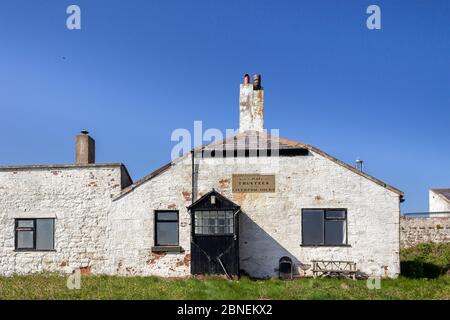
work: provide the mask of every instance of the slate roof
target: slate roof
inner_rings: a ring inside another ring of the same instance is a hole
[[[264,133],[265,132],[251,131],[245,131],[219,141],[197,147],[193,150],[196,152],[208,150],[226,150],[236,148],[233,150],[252,149],[271,149],[272,146],[277,147],[281,150],[292,149],[306,149],[322,156],[367,179],[399,195],[403,201],[404,193],[398,189],[366,173],[361,171],[350,165],[310,145],[300,142],[289,140],[284,138],[274,137]],[[117,200],[137,187],[150,180],[171,168],[174,163],[174,161],[168,163],[124,189],[122,191],[114,200]],[[180,158],[189,156],[189,154],[185,154]]]
[[[263,132],[253,131],[244,131],[246,132],[239,133],[233,136],[228,137],[220,141],[211,143],[211,144],[204,145],[197,149],[207,150],[230,149],[240,150],[245,149],[265,149],[278,148],[284,150],[288,149],[305,148],[305,144],[298,142],[282,138],[271,136]]]
[[[208,192],[195,201],[190,205],[187,207],[189,211],[193,208],[199,209],[199,207],[202,207],[202,202],[209,199],[211,195],[215,195],[217,197],[216,201],[220,201],[222,202],[220,206],[222,210],[223,209],[227,207],[231,209],[232,208],[238,209],[240,206],[213,189],[213,190]],[[206,208],[210,208],[209,204]]]
[[[450,188],[446,188],[448,189],[430,189],[434,192],[442,197],[446,200],[450,202]]]

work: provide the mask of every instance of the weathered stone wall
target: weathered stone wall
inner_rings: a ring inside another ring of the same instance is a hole
[[[251,130],[262,131],[264,126],[264,89],[254,90],[253,84],[241,84],[240,87],[240,132]]]
[[[119,193],[121,189],[121,166],[89,166],[83,167],[77,167],[18,169],[0,170],[0,275],[22,274],[45,271],[70,272],[80,267],[84,272],[101,273],[105,271],[106,261],[106,246],[109,233],[107,216],[111,202],[111,198]],[[15,252],[15,245],[14,218],[55,218],[55,251],[47,252]]]
[[[79,267],[94,273],[154,275],[165,276],[186,276],[190,274],[190,217],[186,208],[191,204],[191,160],[189,155],[179,159],[166,171],[120,195],[121,189],[121,167],[107,167],[39,168],[27,170],[0,170],[0,274],[27,273],[43,271],[55,271],[70,272]],[[258,158],[196,159],[198,169],[197,194],[198,198],[213,188],[241,206],[240,229],[240,263],[243,270],[255,277],[276,277],[279,257],[291,256],[297,268],[302,264],[310,264],[313,259],[355,261],[361,271],[395,278],[399,272],[399,195],[318,154],[312,152],[307,156],[271,158],[265,157]],[[348,247],[301,247],[301,212],[302,208],[346,208],[348,213]],[[55,252],[14,252],[14,218],[55,218]],[[181,253],[151,253],[154,242],[154,211],[158,209],[178,209],[180,220],[179,226]],[[276,174],[276,193],[232,193],[231,177],[237,173]]]
[[[198,198],[213,188],[241,206],[242,212],[240,219],[240,267],[254,277],[268,277],[277,276],[278,261],[283,256],[291,256],[297,268],[302,264],[311,264],[311,260],[348,260],[356,262],[361,271],[386,277],[398,277],[399,270],[399,195],[320,155],[312,152],[307,156],[271,158],[227,158],[224,165],[224,159],[213,158],[198,160]],[[141,185],[114,201],[110,212],[111,238],[110,248],[111,260],[110,273],[173,276],[189,276],[190,256],[190,217],[186,208],[191,204],[191,160],[189,156],[177,160],[173,167]],[[302,208],[346,208],[348,212],[348,247],[301,247],[301,214]],[[162,256],[150,253],[154,242],[154,211],[158,209],[178,209],[180,214],[180,244],[185,251],[180,254],[168,253]],[[232,193],[232,175],[237,173],[276,174],[276,193]]]
[[[412,247],[420,243],[431,242],[435,242],[437,243],[450,241],[450,217],[434,217],[430,218],[401,218],[400,223],[400,228],[401,232],[400,239],[402,248]]]
[[[129,275],[137,274],[144,275],[171,276],[185,276],[190,274],[190,217],[186,208],[191,202],[191,170],[190,160],[184,158],[176,162],[173,167],[134,189],[128,194],[113,201],[109,218],[109,224],[111,228],[111,235],[109,241],[109,266],[108,273],[112,274]],[[179,210],[179,243],[185,252],[177,253],[152,253],[151,249],[154,244],[154,210],[162,210],[164,209]]]

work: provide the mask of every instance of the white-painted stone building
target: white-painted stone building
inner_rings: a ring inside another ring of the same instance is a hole
[[[450,217],[450,188],[445,189],[429,189],[429,208],[430,216],[443,217]]]
[[[399,253],[399,221],[402,192],[310,145],[269,135],[263,130],[264,92],[258,76],[252,84],[246,75],[240,90],[240,131],[235,135],[188,152],[133,184],[123,164],[95,164],[95,144],[85,131],[77,137],[76,163],[69,165],[8,166],[0,168],[0,274],[7,275],[46,271],[69,272],[79,268],[85,273],[131,275],[185,276],[196,274],[226,273],[230,275],[247,274],[254,277],[278,277],[280,258],[287,257],[292,261],[294,275],[311,275],[313,260],[354,262],[360,272],[396,278],[400,272]]]

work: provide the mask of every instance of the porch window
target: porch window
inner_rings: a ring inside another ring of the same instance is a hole
[[[179,215],[178,211],[155,211],[155,246],[179,246]]]
[[[302,245],[321,246],[321,245],[328,246],[332,246],[347,245],[347,211],[344,209],[302,209]]]
[[[195,211],[195,234],[206,235],[229,234],[233,234],[234,230],[234,216],[233,211],[229,210],[213,210],[209,211]]]
[[[15,250],[29,251],[40,250],[44,251],[49,250],[54,250],[54,218],[44,218],[40,219],[15,219]]]

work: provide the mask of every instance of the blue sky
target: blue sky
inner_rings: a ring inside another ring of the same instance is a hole
[[[74,136],[82,129],[88,129],[97,142],[97,163],[122,162],[126,164],[133,178],[137,180],[170,160],[172,130],[179,128],[192,129],[194,120],[202,120],[204,128],[236,128],[238,124],[238,105],[239,85],[245,73],[261,73],[265,94],[265,123],[267,128],[279,128],[281,136],[311,144],[352,165],[357,157],[364,159],[367,172],[404,191],[407,197],[401,211],[425,211],[428,206],[427,188],[450,187],[450,0],[394,1],[267,1],[147,1],[65,0],[43,1],[3,0],[0,4],[0,106],[1,113],[0,165],[72,163],[74,159]],[[67,30],[66,25],[66,7],[74,3],[81,7],[81,30]],[[366,29],[366,9],[372,3],[381,7],[382,30]]]

